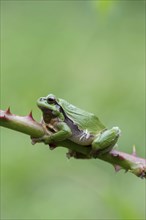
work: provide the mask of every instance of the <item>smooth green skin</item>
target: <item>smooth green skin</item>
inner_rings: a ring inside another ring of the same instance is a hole
[[[47,118],[47,121],[42,119],[42,122],[47,128],[49,131],[49,124],[53,127],[55,131],[53,134],[46,135],[41,138],[35,140],[35,142],[44,142],[45,144],[49,144],[55,142],[62,141],[68,139],[78,144],[86,146],[92,146],[92,151],[107,152],[113,148],[116,143],[118,139],[120,134],[120,130],[117,126],[110,129],[106,129],[104,125],[100,121],[94,114],[90,113],[76,107],[64,100],[56,97],[52,94],[47,95],[49,96],[38,98],[37,103],[38,107],[42,110],[44,119]],[[67,123],[68,118],[73,124]],[[76,132],[77,128],[80,132],[80,134]],[[56,123],[52,123],[55,119]]]

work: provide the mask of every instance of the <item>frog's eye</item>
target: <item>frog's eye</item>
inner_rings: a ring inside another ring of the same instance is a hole
[[[48,104],[52,104],[55,103],[55,98],[53,97],[49,97],[47,100]]]

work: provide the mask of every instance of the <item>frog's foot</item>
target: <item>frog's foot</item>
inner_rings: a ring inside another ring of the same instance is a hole
[[[118,127],[113,127],[112,129],[108,130],[106,130],[100,133],[95,139],[92,144],[92,149],[91,153],[90,153],[92,157],[95,157],[107,153],[112,150],[112,149],[116,144],[119,137],[121,131],[120,130]]]
[[[104,154],[108,153],[113,147],[110,148],[105,149],[101,149],[97,150],[93,149],[91,150],[90,155],[91,158],[95,158],[95,159],[103,155]]]
[[[44,140],[44,138],[40,137],[42,138],[32,138],[31,136],[32,143],[31,141],[32,145],[36,145],[34,144],[43,142],[46,144],[48,144],[48,145],[51,151],[52,150],[53,150],[58,146],[54,143],[48,143],[50,144],[44,142]]]
[[[91,156],[89,155],[87,155],[77,152],[76,153],[74,156],[75,159],[91,159]]]
[[[39,143],[44,142],[42,137],[38,138],[31,137],[31,141],[32,145],[36,145],[34,144]]]
[[[77,152],[73,150],[69,150],[67,154],[66,155],[69,160],[71,157],[72,157],[76,159],[90,159],[91,158],[89,154],[88,156],[81,153]]]
[[[44,135],[44,136],[38,138],[34,137],[31,137],[32,143],[33,145],[37,143],[43,142],[44,144],[48,144],[52,143],[51,139],[49,135]]]

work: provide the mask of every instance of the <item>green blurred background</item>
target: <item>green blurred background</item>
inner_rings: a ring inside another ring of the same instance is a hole
[[[144,104],[144,76],[145,72],[144,61],[144,28],[145,24],[144,17],[144,1],[1,1],[1,92],[1,108],[5,109],[10,105],[13,113],[20,115],[26,115],[32,108],[35,120],[40,120],[41,113],[36,106],[36,101],[38,97],[53,93],[57,96],[65,99],[73,104],[96,114],[107,127],[118,126],[122,129],[122,135],[119,141],[119,149],[128,153],[132,153],[132,146],[136,144],[138,156],[145,157]],[[134,220],[145,219],[145,181],[138,178],[130,173],[126,174],[122,171],[116,174],[112,166],[100,160],[68,160],[65,156],[66,150],[62,148],[52,151],[42,144],[32,146],[28,136],[2,127],[1,135],[1,219],[105,219],[130,219]]]

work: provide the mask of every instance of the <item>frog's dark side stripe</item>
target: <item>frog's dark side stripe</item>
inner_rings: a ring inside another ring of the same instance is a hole
[[[95,135],[89,134],[89,132],[84,130],[80,130],[77,125],[74,124],[72,120],[68,117],[61,106],[56,102],[56,107],[59,108],[60,112],[62,112],[62,113],[64,117],[64,121],[70,128],[72,132],[72,136],[69,139],[75,142],[80,144],[82,143],[84,145],[90,145],[92,140],[93,140],[94,136]]]

